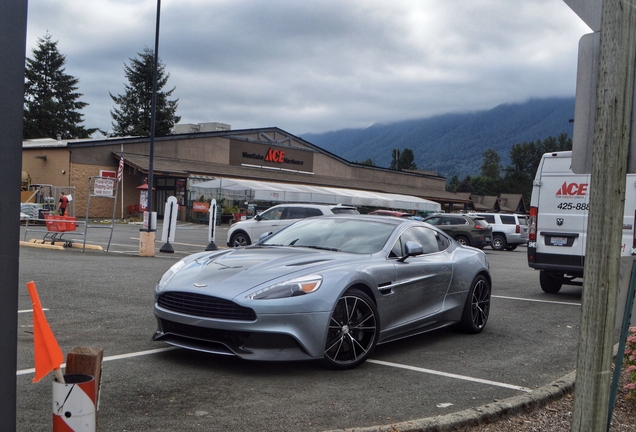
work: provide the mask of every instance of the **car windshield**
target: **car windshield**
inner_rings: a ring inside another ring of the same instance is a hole
[[[396,227],[395,224],[373,221],[344,218],[316,218],[302,220],[285,229],[278,232],[258,244],[263,245],[273,245],[303,247],[363,254],[369,254],[379,252],[387,241]]]

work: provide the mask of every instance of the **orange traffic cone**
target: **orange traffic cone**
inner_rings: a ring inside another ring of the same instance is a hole
[[[35,283],[32,281],[27,283],[27,287],[33,304],[34,342],[35,376],[32,382],[36,382],[40,380],[53,370],[58,381],[63,383],[64,379],[60,367],[64,360],[63,354],[48,323],[44,314],[36,288]]]

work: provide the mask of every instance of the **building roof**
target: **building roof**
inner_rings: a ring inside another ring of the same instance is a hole
[[[499,199],[499,207],[502,212],[519,213],[526,214],[526,209],[522,194],[505,194],[501,193]]]
[[[483,196],[471,194],[471,199],[473,206],[474,211],[488,211],[495,212],[499,210],[498,200],[498,196]]]

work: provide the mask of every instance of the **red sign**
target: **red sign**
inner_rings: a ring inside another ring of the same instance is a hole
[[[193,209],[192,207],[193,212],[204,213],[205,213],[209,212],[209,208],[210,206],[208,203],[204,202],[193,202]]]
[[[265,161],[269,161],[274,162],[283,163],[285,159],[285,151],[281,150],[275,150],[270,147],[265,158]]]
[[[570,183],[564,182],[563,184],[556,194],[558,196],[583,196],[587,194],[588,184],[582,183],[581,184],[575,183]]]

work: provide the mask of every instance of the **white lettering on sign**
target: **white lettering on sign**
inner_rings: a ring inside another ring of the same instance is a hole
[[[114,180],[102,178],[98,178],[94,180],[93,191],[94,195],[107,196],[112,196],[114,188]]]

